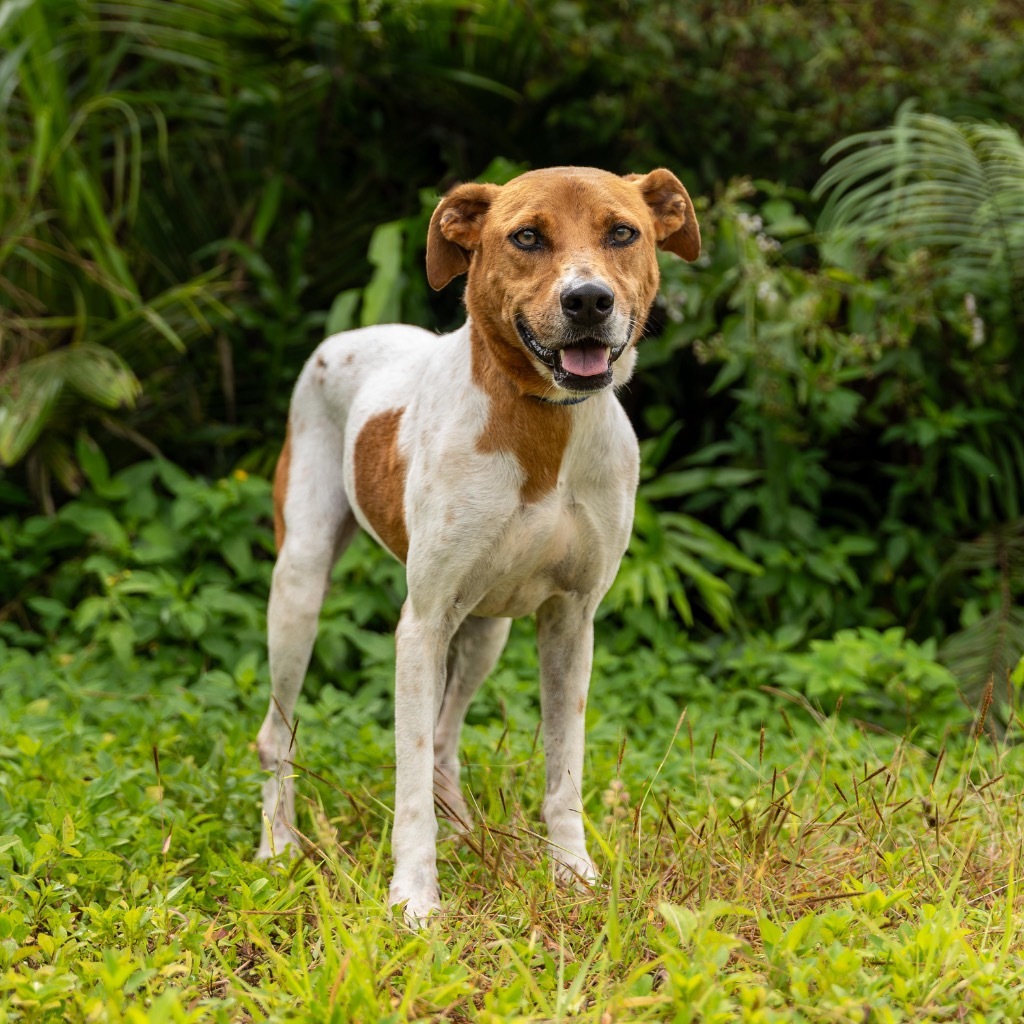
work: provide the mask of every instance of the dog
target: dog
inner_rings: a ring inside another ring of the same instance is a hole
[[[276,560],[268,609],[268,642],[272,697],[256,742],[262,766],[271,772],[264,786],[260,857],[269,858],[294,845],[293,711],[308,665],[332,565],[361,526],[406,566],[408,590],[396,634],[395,732],[396,788],[389,901],[417,926],[441,909],[436,860],[436,802],[446,816],[468,828],[471,816],[460,788],[459,737],[466,709],[505,645],[512,618],[536,613],[546,774],[543,810],[549,853],[559,882],[591,883],[598,877],[585,843],[582,815],[584,720],[592,663],[593,616],[616,574],[631,533],[640,454],[633,429],[614,392],[628,381],[659,282],[658,247],[693,262],[701,250],[693,203],[679,179],[666,169],[621,177],[598,169],[566,167],[530,171],[504,185],[463,183],[442,198],[429,223],[426,254],[427,281],[437,291],[465,272],[467,323],[446,337],[405,325],[374,326],[333,335],[319,345],[300,374],[290,406],[287,435],[274,478]]]

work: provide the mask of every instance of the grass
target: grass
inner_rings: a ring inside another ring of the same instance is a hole
[[[109,655],[95,649],[3,652],[0,752],[0,1021],[622,1021],[792,1021],[1017,1020],[1024,1017],[1024,922],[1019,884],[1024,763],[1012,735],[997,743],[980,730],[939,744],[876,733],[774,697],[777,710],[762,728],[749,725],[744,696],[698,686],[688,705],[645,724],[641,714],[615,715],[622,689],[639,686],[603,648],[592,703],[587,794],[591,846],[603,875],[597,891],[564,891],[552,885],[536,825],[543,782],[529,629],[519,629],[463,740],[480,827],[468,840],[443,839],[440,872],[448,912],[430,930],[413,933],[386,911],[392,784],[390,733],[361,697],[326,687],[301,706],[300,824],[312,843],[309,858],[271,870],[254,862],[261,777],[252,743],[266,700],[260,665],[244,658],[233,679],[212,672],[186,688],[140,660],[117,688],[100,685]]]

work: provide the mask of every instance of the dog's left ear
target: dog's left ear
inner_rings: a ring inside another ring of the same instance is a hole
[[[468,183],[456,187],[438,204],[431,218],[427,239],[426,266],[428,282],[436,290],[440,290],[454,278],[468,270],[472,252],[479,247],[483,223],[489,208],[499,190],[498,185]]]
[[[700,253],[700,233],[692,202],[685,188],[673,173],[662,167],[645,175],[629,174],[625,176],[626,180],[636,182],[654,217],[659,247],[691,262],[697,259]]]

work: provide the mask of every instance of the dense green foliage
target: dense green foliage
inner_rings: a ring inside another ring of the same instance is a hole
[[[0,67],[1,332],[0,459],[48,510],[85,480],[75,451],[98,442],[116,465],[158,450],[192,471],[268,470],[280,439],[290,383],[323,330],[398,319],[443,328],[459,320],[453,294],[430,296],[421,271],[425,223],[438,188],[458,177],[508,178],[518,167],[564,161],[627,169],[667,163],[684,176],[701,205],[706,257],[695,269],[665,262],[666,286],[626,405],[649,449],[632,571],[612,595],[614,608],[646,597],[660,616],[673,606],[685,624],[823,637],[840,628],[904,628],[921,641],[956,636],[949,659],[968,688],[1003,679],[1024,646],[1018,534],[1024,481],[1018,342],[1024,322],[1019,135],[906,114],[886,130],[900,101],[915,98],[934,114],[1015,120],[1024,106],[1024,55],[1011,41],[1022,26],[1015,4],[779,7],[649,3],[277,3],[52,0],[6,4],[0,30],[8,52]],[[852,144],[810,197],[824,150],[850,132],[890,131]],[[828,196],[821,233],[813,222]],[[908,145],[918,156],[897,166]]]
[[[0,1020],[480,1020],[834,1020],[1013,1019],[1021,1018],[1019,689],[1024,680],[1024,22],[1016,0],[790,5],[646,0],[0,0]],[[444,331],[461,321],[457,287],[433,295],[422,273],[425,228],[438,194],[458,179],[506,180],[523,168],[590,163],[621,172],[671,166],[696,199],[704,252],[694,266],[669,257],[634,381],[621,397],[639,434],[644,459],[633,542],[599,621],[584,800],[606,890],[572,897],[551,888],[540,858],[536,670],[530,623],[519,623],[495,676],[472,707],[464,744],[483,829],[468,848],[447,842],[442,873],[458,927],[411,938],[382,911],[391,792],[392,634],[404,590],[402,569],[360,539],[337,566],[301,707],[301,820],[319,855],[275,876],[252,864],[260,775],[250,746],[266,701],[265,608],[273,555],[268,482],[294,377],[324,332],[400,320]]]

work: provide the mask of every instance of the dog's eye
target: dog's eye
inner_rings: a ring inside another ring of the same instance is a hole
[[[619,225],[612,229],[610,237],[613,242],[620,245],[628,244],[638,237],[639,232],[627,225]]]
[[[531,228],[524,228],[514,233],[511,238],[514,244],[523,249],[535,249],[540,247],[541,238],[539,232]]]

